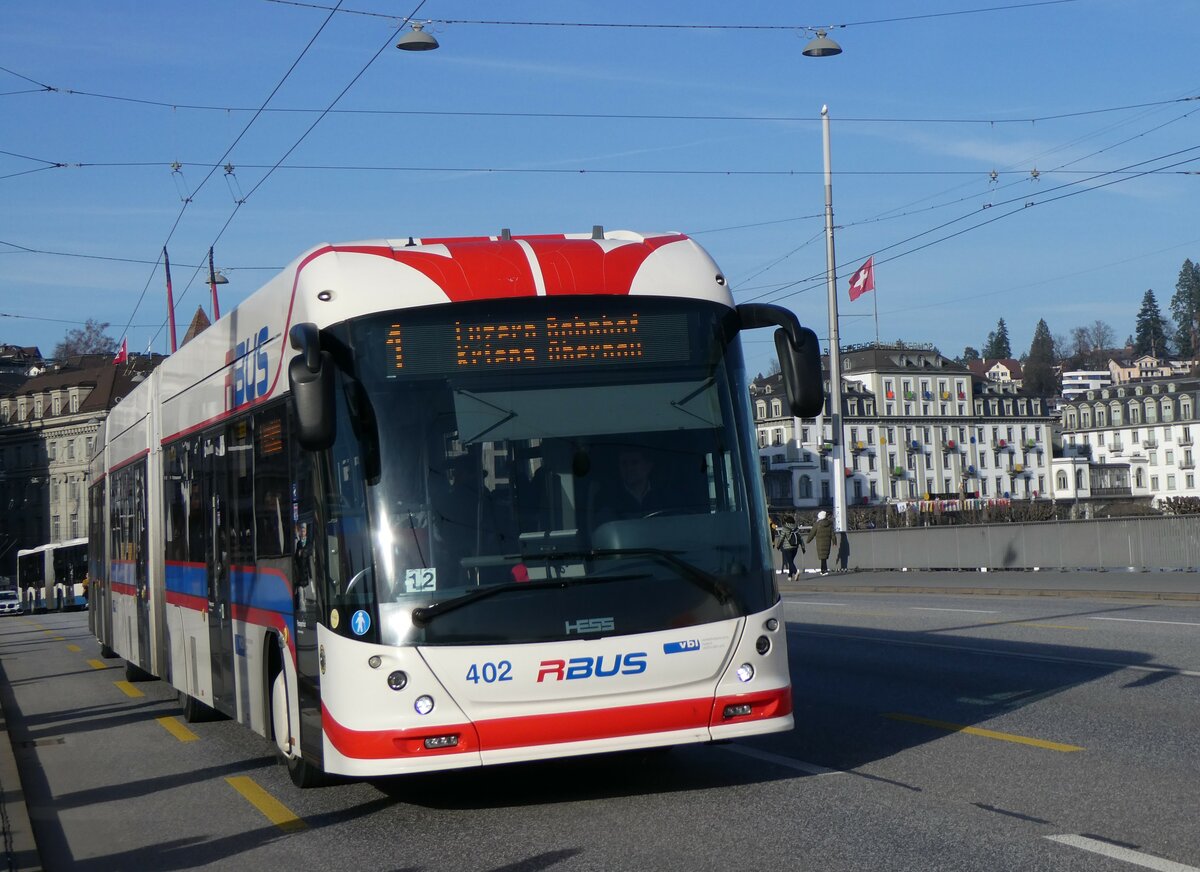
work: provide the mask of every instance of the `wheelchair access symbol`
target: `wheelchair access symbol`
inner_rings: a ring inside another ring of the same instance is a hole
[[[350,622],[351,629],[356,635],[361,636],[365,635],[368,631],[370,627],[371,621],[369,613],[364,610],[358,610],[353,615]]]

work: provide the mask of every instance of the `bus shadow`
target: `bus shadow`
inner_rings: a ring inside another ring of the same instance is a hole
[[[507,808],[626,797],[657,795],[758,784],[802,777],[799,772],[746,765],[746,759],[714,749],[711,745],[700,744],[663,749],[618,752],[545,761],[496,765],[473,769],[375,779],[368,783],[396,802],[433,809],[459,811]]]

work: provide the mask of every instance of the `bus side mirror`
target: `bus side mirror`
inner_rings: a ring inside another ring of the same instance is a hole
[[[297,439],[303,448],[310,451],[325,450],[332,446],[336,433],[334,398],[334,367],[329,352],[321,350],[318,327],[312,323],[298,323],[290,329],[289,338],[292,348],[300,352],[288,364],[288,378],[297,420]]]
[[[784,307],[768,304],[747,303],[736,306],[741,322],[742,330],[777,325],[774,338],[790,411],[793,416],[813,418],[820,414],[825,403],[819,344],[816,334],[811,329],[801,326],[795,314]]]

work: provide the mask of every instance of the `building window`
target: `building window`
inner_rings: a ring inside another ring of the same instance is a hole
[[[799,497],[802,499],[812,499],[812,481],[810,477],[806,475],[801,475],[799,482]]]
[[[772,417],[782,417],[782,405],[780,399],[773,399],[771,403],[771,411]]]
[[[1139,467],[1135,472],[1135,485],[1139,488],[1143,488],[1145,479],[1144,470]]]
[[[78,394],[72,393],[69,400],[71,413],[77,413],[79,405],[79,399]]]
[[[1060,470],[1057,474],[1057,490],[1065,490],[1068,486],[1068,478],[1065,471]],[[1141,470],[1139,470],[1140,475]]]
[[[757,419],[761,420],[766,418],[766,405],[765,401],[760,400],[756,402],[755,408]]]
[[[1167,491],[1174,491],[1176,488],[1176,476],[1172,474],[1167,475]]]
[[[1150,481],[1150,489],[1153,491],[1157,491],[1159,488],[1159,476],[1151,476]]]
[[[67,459],[75,459],[75,440],[70,438],[67,442]]]

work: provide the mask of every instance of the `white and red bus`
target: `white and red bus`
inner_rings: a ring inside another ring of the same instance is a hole
[[[793,721],[785,636],[770,552],[756,442],[738,336],[743,329],[773,326],[792,413],[811,417],[824,403],[816,337],[785,308],[736,304],[715,262],[687,236],[594,230],[591,234],[379,240],[315,247],[168,359],[114,409],[106,422],[91,474],[92,626],[107,655],[125,658],[130,679],[160,677],[177,687],[188,719],[217,710],[275,741],[296,784],[309,786],[327,774],[367,777],[706,741],[791,729]]]
[[[87,597],[84,585],[87,568],[88,539],[77,538],[68,541],[49,543],[30,549],[22,549],[17,551],[17,590],[30,610],[80,609],[86,607]]]

